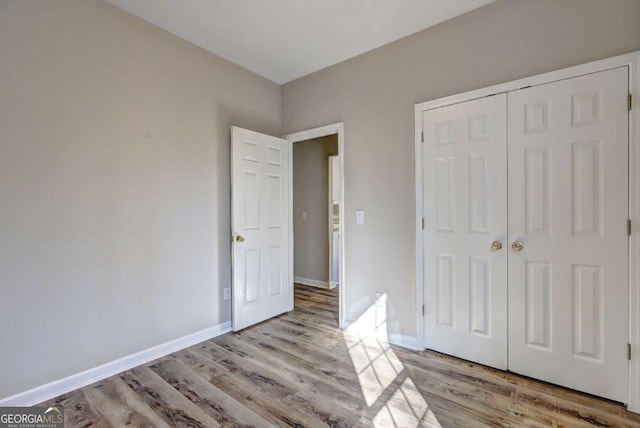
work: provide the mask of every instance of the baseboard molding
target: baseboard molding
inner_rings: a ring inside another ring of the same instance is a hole
[[[0,399],[0,406],[4,407],[11,406],[31,406],[96,382],[180,350],[231,331],[231,322],[228,321],[147,349],[81,372],[2,399]]]
[[[338,281],[331,281],[329,287],[330,288],[332,289],[338,286],[339,285]]]
[[[373,337],[378,337],[386,340],[388,343],[415,351],[421,351],[418,346],[418,342],[416,337],[407,336],[396,332],[384,331],[380,333],[376,333],[372,331],[353,331],[357,334],[366,335],[370,335]],[[350,332],[350,328],[358,330],[358,321],[345,320],[341,328],[342,329]]]
[[[389,343],[395,345],[410,349],[412,350],[419,351],[418,346],[417,338],[409,336],[402,335],[398,333],[392,332],[387,332],[387,339]]]
[[[305,285],[316,287],[318,288],[329,289],[331,288],[329,282],[316,280],[302,277],[294,276],[294,282],[299,283]]]

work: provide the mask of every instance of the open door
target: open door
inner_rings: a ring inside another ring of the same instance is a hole
[[[231,159],[232,193],[232,228],[233,330],[237,331],[293,309],[293,276],[291,251],[291,165],[292,147],[290,141],[232,126],[231,133],[232,154]]]

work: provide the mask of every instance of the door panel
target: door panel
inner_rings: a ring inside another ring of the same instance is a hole
[[[622,402],[627,401],[627,370],[626,348],[628,333],[628,238],[626,234],[626,222],[628,215],[628,154],[627,71],[626,67],[515,91],[508,94],[509,115],[508,172],[509,194],[509,244],[518,240],[524,245],[521,251],[509,250],[509,369],[522,374]]]
[[[288,215],[290,196],[289,179],[290,175],[291,143],[282,139],[239,128],[232,127],[232,229],[234,238],[233,249],[233,327],[236,331],[280,314],[293,308],[293,285],[289,263],[289,242],[290,224]]]
[[[490,97],[423,112],[424,148],[423,152],[425,229],[424,234],[425,298],[425,335],[427,348],[502,369],[507,369],[507,249],[492,251],[491,246],[493,240],[507,242],[506,141],[506,95],[502,94]]]

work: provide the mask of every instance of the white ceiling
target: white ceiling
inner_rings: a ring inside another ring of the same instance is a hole
[[[281,84],[345,60],[489,3],[495,0],[107,0],[112,4],[277,83]]]

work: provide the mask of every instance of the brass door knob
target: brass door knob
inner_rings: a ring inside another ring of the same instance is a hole
[[[245,240],[245,238],[241,235],[237,235],[236,238],[236,242],[244,242]]]
[[[512,250],[518,252],[523,250],[524,246],[523,242],[519,241],[514,241],[512,244]]]
[[[493,251],[497,251],[501,250],[503,246],[501,242],[499,241],[493,241],[491,245],[491,250]]]

